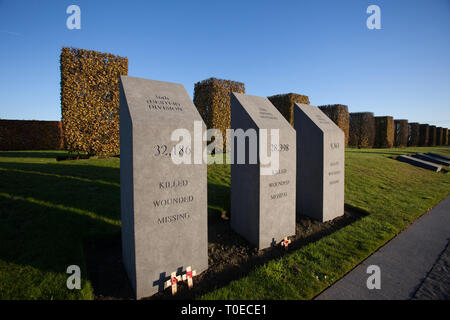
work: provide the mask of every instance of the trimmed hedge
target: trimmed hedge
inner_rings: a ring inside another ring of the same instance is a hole
[[[375,119],[375,147],[382,148],[392,148],[394,144],[394,121],[393,117],[389,116],[376,116]]]
[[[61,72],[61,100],[62,122],[66,148],[71,152],[85,152],[89,154],[120,154],[119,137],[119,76],[128,74],[128,59],[111,54],[81,49],[63,47],[60,58]]]
[[[310,105],[309,96],[293,93],[288,93],[286,94],[280,94],[267,97],[270,101],[291,125],[294,128],[294,103],[306,104]]]
[[[449,133],[448,128],[444,128],[444,134],[443,141],[443,145],[448,145],[449,143]]]
[[[48,121],[26,120],[0,120],[0,151],[17,150],[60,150],[64,148],[62,126],[60,121]]]
[[[400,120],[394,120],[394,124],[395,128],[394,133],[395,131],[394,138],[394,145],[397,147],[406,147],[408,143],[408,120],[402,120],[404,119]]]
[[[359,112],[355,113],[349,113],[350,120],[349,131],[349,145],[353,147],[362,148],[371,148],[374,146],[375,132],[375,123],[374,114],[370,112]]]
[[[437,136],[437,130],[436,126],[432,125],[430,126],[429,127],[429,135],[428,146],[436,146]]]
[[[408,146],[418,146],[420,141],[420,127],[419,123],[413,122],[415,123],[409,123],[408,126]]]
[[[349,134],[349,129],[350,123],[348,107],[347,105],[337,104],[327,105],[318,106],[321,110],[323,112],[340,128],[344,131],[345,135],[345,145],[348,146]]]
[[[419,134],[420,141],[419,145],[422,146],[428,146],[429,138],[429,125],[427,124],[420,124],[420,136]]]
[[[437,127],[436,141],[436,145],[439,146],[443,145],[444,136],[443,138],[443,136],[444,132],[442,127]]]
[[[231,128],[231,105],[230,98],[231,92],[241,93],[245,93],[245,83],[214,78],[210,78],[199,82],[195,83],[194,92],[194,103],[203,119],[208,129],[213,128],[221,130],[223,138],[223,148],[226,150],[230,150],[230,143],[226,136],[226,130]]]

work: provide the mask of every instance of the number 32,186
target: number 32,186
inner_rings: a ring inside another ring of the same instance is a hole
[[[166,156],[170,157],[172,153],[175,153],[179,155],[179,156],[183,156],[185,154],[190,155],[191,153],[191,148],[188,146],[178,145],[174,146],[170,152],[169,153],[169,148],[166,144],[158,145],[160,144],[153,146],[154,150],[155,151],[153,155],[156,157],[160,157]]]

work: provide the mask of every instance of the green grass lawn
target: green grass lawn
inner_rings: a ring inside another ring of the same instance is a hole
[[[54,157],[65,153],[53,151],[0,152],[0,299],[93,299],[93,289],[86,275],[86,268],[83,244],[85,240],[117,234],[120,230],[120,202],[119,159],[94,159],[56,162]],[[450,188],[450,175],[432,172],[390,159],[390,157],[406,153],[404,149],[347,149],[346,154],[346,203],[366,210],[371,214],[332,234],[256,269],[246,277],[201,297],[205,299],[310,299],[342,276],[374,251],[449,194]],[[210,165],[208,169],[208,204],[211,211],[220,214],[229,210],[230,165]],[[82,290],[67,290],[66,285],[66,268],[74,263],[82,268]],[[450,155],[450,148],[446,147],[430,148],[407,148],[406,152],[421,151],[433,151]]]

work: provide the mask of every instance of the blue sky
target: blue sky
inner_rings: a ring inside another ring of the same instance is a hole
[[[262,96],[291,92],[306,94],[314,105],[341,103],[349,106],[350,112],[370,111],[378,115],[390,115],[395,118],[450,127],[450,0],[382,1],[377,0],[313,1],[214,1],[99,1],[40,1],[0,0],[0,119],[19,119],[60,120],[60,89],[59,56],[63,45],[113,53],[129,58],[129,75],[183,84],[192,98],[194,83],[212,76],[245,82],[247,93]],[[81,7],[81,30],[67,30],[66,25],[66,9],[71,3]],[[372,3],[381,8],[381,30],[370,30],[365,26],[368,15],[365,10]]]

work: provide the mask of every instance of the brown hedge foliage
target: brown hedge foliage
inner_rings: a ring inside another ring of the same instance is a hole
[[[448,128],[444,128],[443,141],[443,145],[448,145],[449,143],[449,133]]]
[[[415,123],[409,123],[408,126],[408,146],[418,146],[420,141],[420,127],[419,123],[417,123],[413,122]]]
[[[443,145],[444,136],[443,138],[443,136],[444,132],[442,127],[437,127],[436,130],[437,131],[436,136],[436,145],[439,146]]]
[[[436,126],[432,125],[430,126],[429,127],[429,135],[428,146],[436,146],[437,136],[437,130]]]
[[[375,147],[382,148],[392,148],[394,144],[394,121],[393,117],[389,116],[376,116],[375,119],[375,126],[376,130],[375,139]]]
[[[288,93],[286,94],[280,94],[267,97],[270,101],[291,125],[294,128],[294,103],[306,104],[310,105],[309,96],[293,93]]]
[[[429,125],[427,124],[420,124],[420,128],[419,143],[420,146],[428,146],[429,138]]]
[[[394,120],[394,145],[397,147],[406,147],[408,143],[408,120],[402,120]]]
[[[60,121],[47,121],[25,120],[0,120],[0,150],[4,151],[11,150],[60,150],[64,148],[62,126]]]
[[[371,148],[374,146],[375,132],[375,123],[374,114],[370,112],[359,112],[355,113],[349,113],[350,120],[349,131],[349,145],[354,147],[361,148]]]
[[[332,105],[327,105],[319,106],[322,112],[323,112],[340,128],[344,131],[345,135],[345,145],[348,146],[350,120],[349,115],[348,106],[339,104]]]
[[[111,54],[82,49],[63,47],[60,58],[61,78],[61,101],[62,121],[66,148],[71,152],[85,152],[89,154],[120,154],[119,137],[119,76],[128,74],[128,59]]]
[[[224,144],[223,148],[228,151],[230,147],[229,142],[226,136],[226,130],[231,128],[231,105],[230,98],[231,92],[241,93],[245,93],[245,83],[214,78],[210,78],[199,82],[195,83],[194,90],[194,103],[203,119],[208,129],[213,128],[221,130]]]

